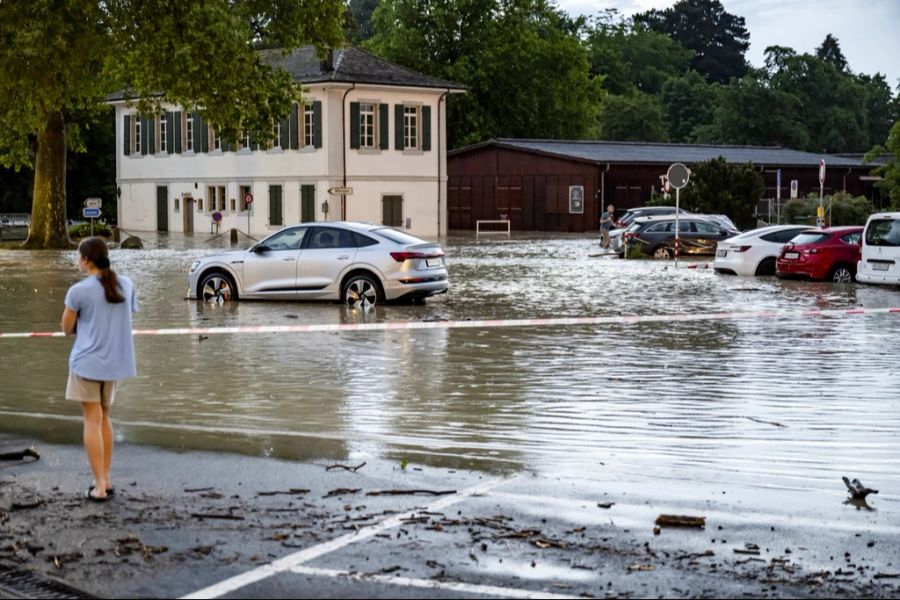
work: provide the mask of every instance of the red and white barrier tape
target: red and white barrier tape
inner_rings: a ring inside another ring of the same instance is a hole
[[[149,329],[139,329],[132,332],[136,336],[289,333],[341,332],[445,329],[476,329],[555,326],[559,327],[614,324],[628,324],[755,319],[791,319],[815,317],[835,317],[888,314],[900,314],[900,308],[880,308],[862,309],[835,309],[796,311],[771,311],[677,314],[661,315],[551,318],[535,319],[429,321],[397,321],[374,323],[249,326],[229,327]],[[62,332],[23,332],[19,333],[0,333],[1,338],[66,337]]]

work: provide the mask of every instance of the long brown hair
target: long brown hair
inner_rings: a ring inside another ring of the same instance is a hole
[[[82,257],[89,261],[100,270],[98,278],[103,286],[107,302],[112,303],[123,303],[125,299],[120,290],[116,274],[110,267],[110,263],[108,253],[108,248],[105,242],[99,238],[93,237],[84,239],[79,245],[78,250]]]

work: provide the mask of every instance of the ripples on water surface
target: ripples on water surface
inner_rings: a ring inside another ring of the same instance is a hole
[[[248,335],[138,337],[136,343],[140,376],[123,387],[114,412],[124,439],[175,447],[220,449],[293,458],[367,456],[407,457],[425,462],[646,481],[677,479],[789,490],[830,489],[843,473],[880,484],[884,500],[896,502],[900,479],[900,317],[887,315],[825,319],[745,320],[555,328]],[[452,292],[423,306],[388,306],[364,316],[335,304],[245,303],[219,307],[184,301],[187,269],[196,256],[214,251],[200,240],[173,236],[150,240],[148,251],[114,251],[113,266],[136,281],[141,301],[139,328],[482,318],[515,318],[900,306],[900,290],[872,287],[782,282],[773,278],[743,279],[668,267],[665,263],[588,257],[589,238],[531,236],[510,240],[446,239]],[[2,429],[32,432],[54,440],[79,441],[78,421],[50,417],[79,413],[63,399],[70,339],[0,340]],[[78,279],[73,254],[0,251],[0,331],[55,330],[66,289]]]

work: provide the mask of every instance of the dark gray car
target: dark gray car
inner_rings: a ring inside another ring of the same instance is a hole
[[[631,247],[638,247],[646,254],[655,258],[669,259],[675,256],[675,241],[676,221],[675,216],[638,218],[626,231],[624,237],[626,244]],[[701,215],[691,214],[680,216],[678,228],[681,249],[679,255],[715,255],[717,243],[739,234],[738,230],[722,225],[715,220]]]

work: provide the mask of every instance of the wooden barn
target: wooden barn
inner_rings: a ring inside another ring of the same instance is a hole
[[[777,196],[777,170],[781,171],[781,206],[790,199],[793,180],[799,198],[819,191],[819,167],[821,159],[826,161],[825,194],[842,191],[869,197],[879,209],[885,201],[874,186],[876,178],[869,176],[873,166],[864,164],[861,157],[821,155],[777,147],[723,146],[622,142],[497,139],[448,152],[447,167],[448,177],[447,202],[449,229],[475,230],[477,220],[509,220],[511,230],[530,230],[583,232],[596,230],[604,206],[613,203],[618,211],[646,204],[653,193],[661,191],[662,177],[672,163],[681,162],[691,166],[723,156],[731,164],[751,164],[760,171],[767,188],[760,204],[760,213],[765,214],[769,201]]]

